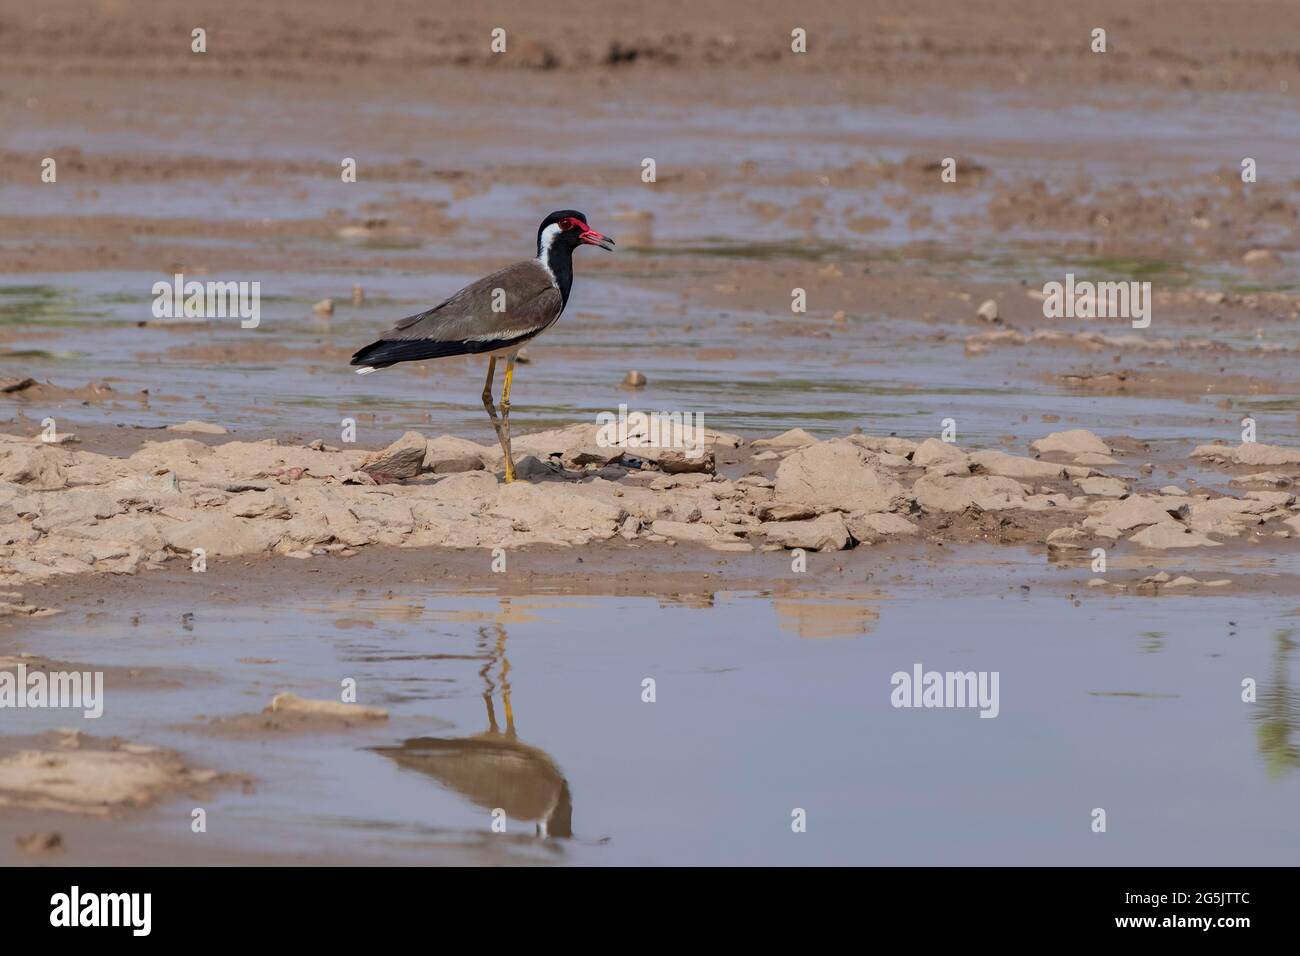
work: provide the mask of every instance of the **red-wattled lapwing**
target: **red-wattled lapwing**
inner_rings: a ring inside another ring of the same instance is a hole
[[[481,353],[489,355],[487,375],[482,398],[505,455],[505,481],[515,481],[508,422],[513,368],[519,348],[557,322],[567,303],[572,283],[572,253],[579,244],[590,244],[611,251],[615,241],[589,228],[584,214],[575,210],[559,210],[546,217],[538,228],[536,259],[518,262],[472,283],[430,310],[402,319],[380,339],[356,352],[350,361],[361,375],[402,362]],[[492,387],[497,358],[504,356],[507,363],[498,419],[492,399]]]

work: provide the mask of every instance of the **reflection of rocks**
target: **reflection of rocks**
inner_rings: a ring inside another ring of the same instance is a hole
[[[773,598],[772,604],[777,613],[780,627],[803,638],[829,638],[850,637],[870,633],[881,614],[875,605],[867,603],[865,598],[847,598],[835,601],[825,599],[813,600],[798,598]]]
[[[418,737],[405,740],[397,747],[376,747],[375,751],[393,759],[398,765],[427,775],[486,811],[505,810],[508,828],[516,821],[535,823],[541,836],[572,837],[572,802],[567,780],[549,753],[518,740],[511,701],[510,666],[505,654],[506,631],[499,621],[493,628],[480,630],[480,639],[488,654],[479,674],[486,685],[482,695],[487,713],[488,730],[474,736],[455,738]],[[499,727],[494,702],[494,692],[500,690],[506,724],[504,731]],[[504,617],[510,617],[509,601],[502,602]]]
[[[1300,695],[1291,688],[1290,669],[1297,644],[1293,639],[1294,631],[1278,631],[1273,637],[1276,643],[1271,677],[1267,684],[1261,682],[1255,714],[1259,748],[1266,761],[1271,775],[1278,776],[1300,767],[1300,745],[1295,737],[1300,726]]]

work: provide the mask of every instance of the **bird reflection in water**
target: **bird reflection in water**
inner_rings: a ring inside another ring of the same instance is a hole
[[[511,701],[510,666],[505,654],[506,631],[499,622],[490,628],[480,628],[480,649],[487,657],[479,673],[485,684],[483,695],[489,728],[483,733],[463,738],[416,737],[405,740],[400,746],[374,748],[402,767],[432,776],[442,785],[486,810],[504,809],[508,821],[534,822],[538,836],[564,838],[572,837],[572,805],[568,783],[550,754],[518,740]],[[504,732],[498,723],[493,696],[500,689],[505,722]],[[495,682],[491,673],[495,667],[497,674]]]

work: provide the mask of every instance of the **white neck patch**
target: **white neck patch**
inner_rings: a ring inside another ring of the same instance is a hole
[[[539,239],[540,252],[537,258],[538,263],[545,269],[550,277],[552,284],[558,288],[558,282],[549,264],[549,256],[554,239],[562,230],[558,224],[553,223],[545,228],[542,232]]]

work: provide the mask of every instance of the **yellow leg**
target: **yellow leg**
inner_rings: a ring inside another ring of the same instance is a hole
[[[514,471],[507,432],[503,432],[492,398],[492,387],[497,359],[490,355],[485,385],[482,395],[483,404],[491,419],[505,458],[506,466],[506,482],[514,481]],[[508,400],[510,376],[507,370],[506,385],[503,395],[503,414],[508,408]]]
[[[502,425],[502,430],[504,434],[503,445],[506,462],[505,482],[509,483],[516,480],[513,460],[510,447],[509,415],[511,390],[515,355],[511,354],[507,359],[501,403]]]

